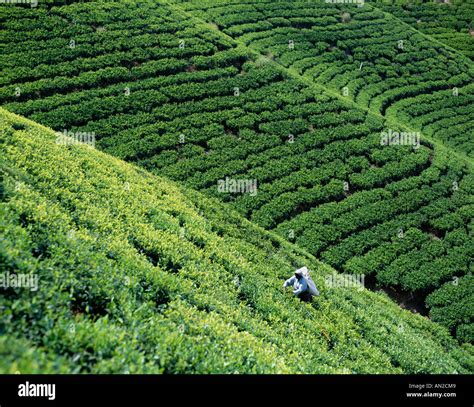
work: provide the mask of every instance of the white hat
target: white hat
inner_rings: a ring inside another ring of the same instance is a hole
[[[295,274],[303,276],[308,271],[306,266],[305,266],[301,268],[296,270],[295,273]]]

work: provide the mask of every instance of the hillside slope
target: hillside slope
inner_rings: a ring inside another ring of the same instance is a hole
[[[291,240],[340,271],[365,275],[382,287],[393,287],[423,304],[426,296],[432,319],[445,324],[460,341],[474,342],[474,304],[465,292],[474,292],[469,274],[474,256],[474,232],[472,225],[474,210],[474,179],[471,160],[421,135],[420,145],[391,146],[381,145],[381,133],[408,131],[404,124],[363,109],[307,76],[283,65],[284,57],[259,55],[259,42],[247,46],[242,42],[264,33],[270,35],[267,43],[295,59],[302,57],[296,35],[323,35],[304,28],[316,23],[329,41],[337,39],[343,46],[345,36],[360,35],[353,45],[367,40],[368,31],[359,30],[364,23],[398,33],[410,28],[397,20],[368,8],[357,10],[350,23],[339,23],[341,6],[291,3],[265,1],[242,4],[238,1],[181,3],[143,0],[135,1],[77,3],[62,7],[32,9],[7,5],[0,6],[1,36],[0,102],[8,109],[63,132],[87,132],[95,136],[97,148],[228,203],[248,219]],[[466,127],[464,131],[455,126],[442,126],[469,140],[472,106],[463,107],[471,98],[461,92],[448,107],[440,93],[436,103],[455,110],[456,115],[446,111],[440,116],[429,93],[426,106],[419,97],[398,101],[397,106],[407,103],[407,112],[424,111],[429,116],[444,117]],[[432,55],[445,55],[444,46],[416,35],[418,48],[407,50],[409,58],[416,56],[414,69],[426,69],[426,61],[417,59],[426,42]],[[224,180],[255,182],[257,194],[222,192],[216,187]],[[442,74],[444,65],[463,71],[466,63],[456,65],[450,53],[436,72]],[[392,53],[394,37],[380,50]],[[208,24],[194,16],[214,20],[219,24]],[[287,39],[297,40],[289,54]],[[323,52],[324,59],[337,52],[330,49]],[[398,75],[407,80],[402,62]],[[272,36],[286,29],[288,37]],[[264,22],[269,13],[280,17]],[[258,22],[239,25],[251,17]],[[377,70],[382,66],[374,62],[370,69]]]
[[[473,156],[474,152],[474,111],[473,107],[474,95],[474,67],[471,59],[444,43],[417,29],[417,25],[409,25],[400,19],[369,2],[360,7],[356,3],[341,4],[319,0],[283,2],[275,0],[175,0],[183,7],[194,15],[214,24],[222,31],[240,42],[270,57],[288,69],[351,100],[375,113],[401,121],[426,135],[433,136],[452,148]],[[456,19],[457,7],[439,8],[452,19]],[[432,8],[422,7],[419,14],[426,13],[429,20]],[[401,6],[394,6],[387,11],[397,10],[400,15]],[[462,8],[469,18],[474,17],[467,12],[473,8]],[[466,30],[465,36],[470,37]]]
[[[83,145],[58,144],[55,132],[1,109],[0,131],[2,147],[1,217],[2,223],[1,267],[10,274],[38,275],[37,291],[21,288],[7,288],[0,297],[0,372],[166,372],[170,373],[235,372],[269,373],[282,372],[341,373],[423,372],[438,373],[469,372],[474,371],[472,346],[458,346],[445,329],[424,318],[402,310],[385,296],[364,290],[330,287],[323,282],[333,271],[302,250],[252,224],[222,204]],[[309,266],[322,295],[312,304],[303,303],[281,289],[282,281],[298,266]]]
[[[420,31],[439,41],[444,43],[457,50],[474,61],[474,3],[462,0],[452,0],[448,3],[441,2],[396,0],[391,1],[383,0],[376,0],[376,6],[390,13]]]

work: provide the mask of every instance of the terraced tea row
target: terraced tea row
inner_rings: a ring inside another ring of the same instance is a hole
[[[474,95],[472,86],[474,70],[471,60],[403,23],[398,19],[368,4],[361,7],[356,4],[338,4],[322,1],[306,1],[284,2],[273,0],[254,1],[250,0],[192,0],[181,3],[187,10],[205,20],[216,24],[224,33],[253,48],[294,72],[315,81],[373,111],[397,119],[397,106],[408,99],[416,104],[420,101],[426,110],[451,119],[449,123],[430,127],[429,134],[440,139],[446,144],[470,155],[474,154],[474,111],[473,107]],[[462,108],[454,110],[450,108],[453,104]],[[413,126],[415,120],[404,123]],[[409,116],[418,119],[413,111]]]
[[[422,2],[402,1],[376,0],[376,6],[390,13],[425,34],[461,52],[472,60],[474,60],[474,3],[462,0],[452,0],[449,2]]]
[[[472,235],[473,181],[468,164],[457,162],[413,133],[407,138],[381,116],[369,114],[288,73],[281,66],[198,21],[178,7],[154,2],[141,2],[140,9],[133,3],[94,3],[39,10],[0,8],[8,31],[1,33],[11,48],[15,38],[30,39],[28,49],[6,53],[1,60],[5,75],[0,97],[6,108],[36,120],[70,136],[81,134],[92,136],[100,149],[225,201],[261,226],[275,230],[310,250],[341,271],[356,271],[359,263],[372,259],[364,274],[372,274],[385,284],[393,284],[426,295],[445,283],[449,284],[469,273]],[[448,262],[453,257],[452,252],[466,250],[466,255],[430,283],[420,276],[420,281],[411,277],[409,257],[416,248],[423,254],[413,265],[414,270],[432,266],[431,248],[441,244]],[[469,317],[461,316],[448,326],[462,341],[471,341],[472,307],[468,307]],[[389,253],[404,266],[393,271],[386,260],[377,254],[393,240],[395,248]],[[413,247],[408,238],[413,233],[421,237]],[[33,60],[24,70],[12,69]],[[56,76],[63,69],[68,71],[66,76]]]

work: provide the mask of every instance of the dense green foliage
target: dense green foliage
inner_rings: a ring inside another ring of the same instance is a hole
[[[453,0],[448,3],[428,1],[398,0],[376,0],[377,6],[397,17],[404,21],[423,33],[461,52],[472,60],[474,60],[474,3],[469,1],[461,0]]]
[[[372,2],[361,7],[356,4],[334,4],[323,0],[282,2],[278,0],[264,0],[257,2],[249,0],[183,0],[183,6],[196,15],[217,25],[223,32],[266,55],[298,74],[315,81],[373,111],[389,117],[403,118],[406,124],[415,126],[415,119],[431,120],[416,128],[472,156],[474,152],[474,102],[473,88],[474,70],[471,60],[461,53],[456,52],[391,15],[373,6]],[[431,24],[443,26],[449,23],[438,23],[438,9],[443,10],[447,21],[452,21],[459,15],[465,15],[457,23],[459,27],[466,25],[468,20],[473,18],[474,6],[454,6],[441,8],[433,6],[427,10],[427,18],[435,21]],[[409,112],[401,116],[398,112],[399,104],[408,101],[409,107],[402,105]],[[410,112],[411,107],[423,104],[423,111]],[[423,16],[426,6],[413,7]],[[386,8],[402,13],[400,5]],[[470,37],[468,30],[464,27],[463,37]]]
[[[453,98],[453,90],[441,90],[418,97],[411,97],[398,104],[393,114],[405,121],[412,123],[416,128],[421,128],[424,134],[432,135],[441,139],[445,143],[450,144],[450,140],[455,140],[458,144],[467,147],[466,151],[473,152],[474,134],[472,107],[474,103],[474,92],[471,78],[471,84],[465,87],[462,91],[458,89],[458,96]],[[385,11],[389,12],[422,33],[459,51],[463,55],[474,61],[474,2],[454,1],[447,3],[426,2],[417,4],[405,1],[391,1],[378,0]]]
[[[473,283],[472,281],[473,277],[470,273],[470,275],[462,277],[452,283],[446,283],[443,287],[432,294],[428,297],[427,302],[432,310],[430,316],[433,320],[442,324],[452,329],[456,329],[456,336],[462,341],[468,341],[473,339],[472,309],[474,302],[474,292],[472,289]]]
[[[474,356],[471,344],[459,346],[445,328],[425,318],[401,309],[384,295],[362,290],[324,286],[324,278],[333,271],[299,248],[249,222],[223,204],[86,146],[57,144],[55,132],[0,109],[2,194],[0,206],[3,237],[0,248],[0,264],[8,273],[38,275],[38,291],[10,287],[0,295],[0,372],[23,372],[177,373],[228,372],[269,373],[307,372],[316,373],[463,373],[474,372]],[[309,266],[322,295],[311,304],[302,302],[281,290],[281,282],[294,268],[303,264]]]
[[[388,102],[386,112],[396,111],[397,118],[435,134],[438,128],[465,146],[472,142],[472,84],[466,60],[456,61],[443,46],[408,30],[405,25],[371,7],[351,8],[351,21],[340,22],[342,7],[332,4],[289,3],[270,1],[248,4],[226,1],[177,4],[128,1],[73,5],[38,9],[0,6],[2,66],[0,97],[4,107],[59,130],[95,133],[98,148],[229,203],[246,217],[306,249],[340,271],[376,276],[378,283],[398,287],[424,296],[470,272],[474,250],[472,223],[474,206],[472,164],[423,140],[419,150],[406,146],[380,146],[380,133],[388,129],[407,130],[393,120],[358,108],[325,91],[318,83],[339,89],[344,84],[358,82],[362,93],[353,99],[372,109],[376,100]],[[445,308],[437,305],[436,318],[456,333],[463,324],[461,339],[472,343],[473,306],[453,323],[452,316],[442,317]],[[219,194],[217,182],[227,177],[258,180],[258,194]],[[406,86],[398,86],[417,70],[423,78],[417,76],[415,97],[399,98]],[[320,67],[336,81],[332,84],[316,75],[305,72]],[[361,77],[348,65],[369,58]],[[447,99],[446,81],[461,88],[458,96]],[[407,37],[412,45],[401,52],[392,42]],[[371,37],[374,32],[394,36],[381,44]],[[383,73],[387,65],[393,64],[393,82]],[[359,59],[340,50],[347,48],[361,54]],[[432,87],[431,80],[442,81],[446,85]],[[194,16],[216,23],[208,26]],[[295,49],[288,49],[289,38],[294,41]],[[390,92],[397,100],[394,106],[388,97]],[[417,92],[428,80],[426,91]],[[435,65],[426,71],[429,60]],[[364,91],[367,103],[360,101]],[[380,88],[390,83],[389,90]]]

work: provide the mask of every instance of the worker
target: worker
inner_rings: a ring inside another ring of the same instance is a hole
[[[293,287],[293,294],[302,300],[302,301],[311,302],[313,295],[319,296],[319,293],[313,281],[310,276],[307,267],[302,267],[304,268],[297,269],[292,277],[285,281],[283,285],[284,288],[291,286]]]

